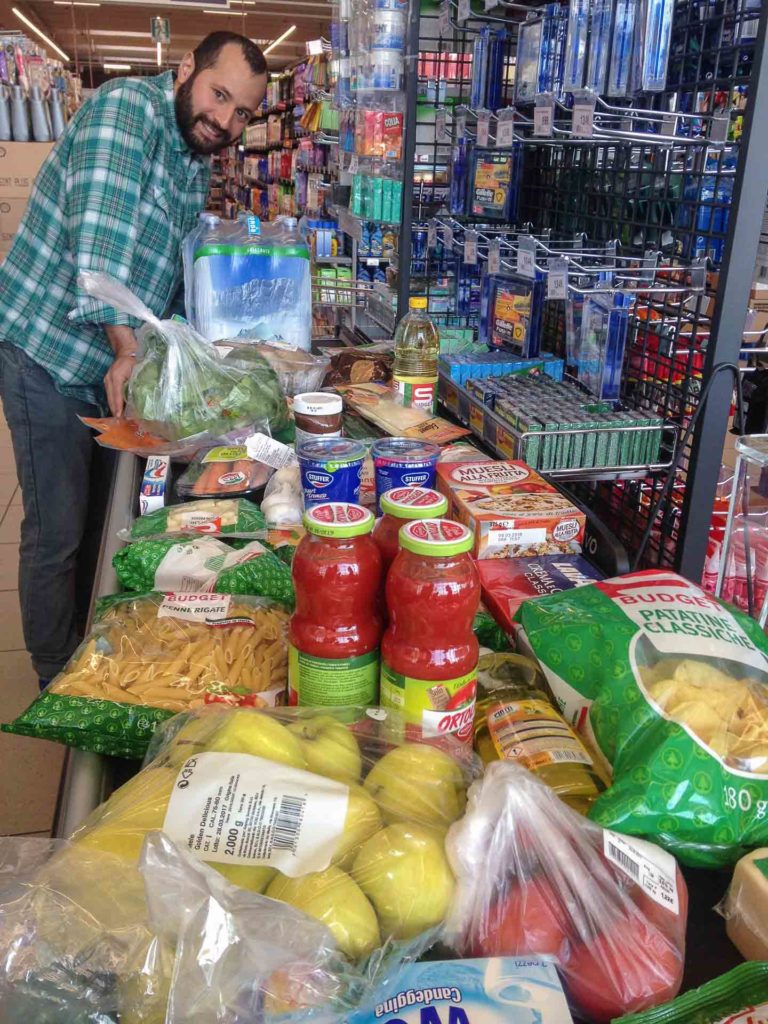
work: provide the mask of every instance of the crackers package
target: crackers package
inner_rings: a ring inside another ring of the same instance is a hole
[[[475,557],[479,559],[535,556],[547,554],[580,554],[585,527],[585,514],[566,497],[523,462],[484,462],[439,463],[437,469],[437,485],[449,500],[449,516],[472,528],[476,537]]]
[[[524,602],[515,616],[522,632],[518,636],[538,658],[565,719],[586,732],[613,772],[612,786],[593,803],[589,814],[600,826],[658,842],[691,866],[716,867],[734,862],[750,849],[768,845],[768,641],[758,623],[669,570],[647,570]]]

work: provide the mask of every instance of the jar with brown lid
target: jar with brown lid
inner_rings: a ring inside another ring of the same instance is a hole
[[[325,392],[312,392],[296,395],[293,400],[293,408],[296,431],[296,449],[304,441],[311,440],[318,436],[333,437],[341,437],[343,401],[342,396]]]

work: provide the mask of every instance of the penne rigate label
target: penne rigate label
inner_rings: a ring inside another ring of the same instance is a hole
[[[207,624],[215,624],[227,618],[231,605],[231,596],[227,595],[208,593],[172,593],[165,596],[157,613],[158,619],[171,618]]]

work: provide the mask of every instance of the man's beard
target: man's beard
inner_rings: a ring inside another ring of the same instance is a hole
[[[218,152],[230,145],[232,141],[227,133],[221,131],[218,125],[202,114],[195,115],[192,106],[192,77],[178,87],[175,99],[175,109],[177,122],[182,136],[189,148],[197,154],[208,155]],[[204,125],[218,134],[220,140],[212,139],[203,139],[195,134],[195,129],[198,124]]]

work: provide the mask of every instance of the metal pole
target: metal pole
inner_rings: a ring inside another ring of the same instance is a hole
[[[420,0],[410,0],[405,67],[405,125],[403,155],[403,177],[402,206],[398,247],[398,301],[397,316],[398,320],[408,312],[410,288],[411,240],[413,209],[417,106],[418,90],[418,59],[420,40]]]
[[[738,165],[736,171],[724,258],[719,277],[715,309],[705,359],[702,384],[706,385],[717,363],[738,363],[768,189],[768,161],[765,156],[768,145],[768,55],[767,51],[768,5],[762,4],[749,87],[749,95]],[[702,574],[732,398],[735,377],[722,371],[715,377],[695,433],[687,476],[681,526],[682,541],[677,550],[678,571],[686,577],[698,582]]]

